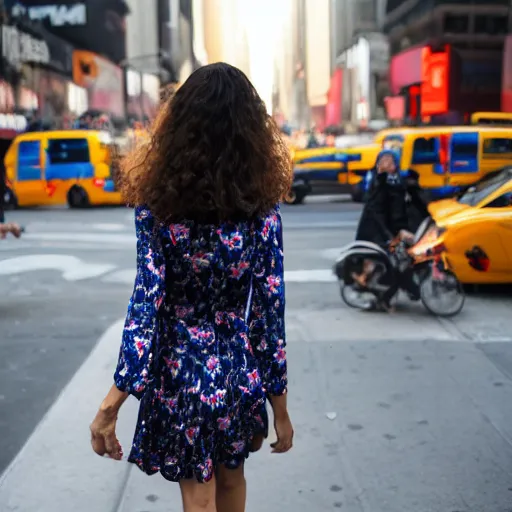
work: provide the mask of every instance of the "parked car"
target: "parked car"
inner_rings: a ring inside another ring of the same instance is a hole
[[[507,167],[492,176],[487,176],[455,197],[431,203],[428,208],[440,231],[441,240],[448,250],[450,265],[460,281],[464,283],[487,284],[512,283],[512,201],[512,167]]]

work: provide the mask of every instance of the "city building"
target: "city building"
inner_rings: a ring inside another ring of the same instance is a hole
[[[500,109],[504,41],[510,30],[510,0],[388,0],[383,27],[388,36],[391,56],[390,73],[391,94],[396,98],[403,98],[404,112],[410,122],[420,122],[433,116],[440,122],[445,119],[461,121],[470,113],[476,110],[486,110],[495,111]]]
[[[206,55],[209,63],[220,62],[226,62],[241,69],[247,76],[251,77],[249,47],[247,30],[244,15],[243,3],[239,0],[195,0],[203,3],[203,40]],[[196,30],[200,30],[199,25]]]
[[[275,54],[273,100],[273,114],[280,123],[289,125],[292,129],[309,130],[313,125],[320,129],[326,127],[326,116],[327,96],[329,89],[331,43],[329,30],[325,30],[330,24],[330,7],[329,0],[285,0],[279,5],[282,10]]]
[[[292,18],[289,14],[292,12],[294,0],[283,0],[280,4],[284,14],[279,21],[278,28],[276,35],[274,57],[273,83],[272,98],[272,115],[281,126],[292,122],[293,89],[294,87],[295,71],[294,66],[296,55],[293,40]]]
[[[118,64],[126,58],[125,31],[125,17],[130,12],[125,0],[89,0],[85,1],[69,0],[4,0],[4,4],[10,17],[14,19],[27,19],[33,22],[40,22],[53,34],[69,42],[77,48],[90,51],[100,55]],[[139,0],[143,3],[148,0]]]
[[[330,0],[331,10],[330,30],[332,43],[330,57],[331,83],[330,81],[328,108],[329,115],[328,124],[341,125],[350,130],[357,130],[363,128],[381,127],[385,119],[384,99],[388,94],[388,78],[389,50],[386,37],[382,34],[381,29],[384,18],[386,4],[385,0]]]
[[[90,0],[86,2],[63,0],[58,2],[47,0],[4,0],[6,14],[13,24],[39,37],[48,46],[54,41],[55,53],[60,52],[59,60],[66,63],[58,70],[47,61],[36,66],[26,66],[23,76],[37,96],[37,122],[41,125],[55,128],[72,124],[71,119],[85,109],[94,114],[105,114],[120,128],[125,119],[124,78],[120,65],[126,58],[126,42],[125,17],[130,12],[125,0]]]
[[[325,29],[330,25],[330,0],[310,0],[305,3],[305,60],[307,100],[311,117],[310,122],[318,129],[323,131],[326,126],[326,111],[327,99],[330,83],[330,67],[331,44],[330,31]]]
[[[71,114],[79,115],[87,106],[85,90],[78,87],[73,83],[73,46],[66,41],[54,35],[41,24],[32,22],[25,18],[13,20],[4,15],[0,28],[1,35],[0,40],[1,51],[0,68],[0,138],[10,140],[18,133],[38,123],[45,126],[62,125]]]
[[[126,106],[126,114],[130,122],[153,118],[159,103],[160,89],[160,80],[164,81],[169,78],[169,73],[162,66],[162,57],[161,53],[158,26],[158,2],[142,0],[126,0],[130,11],[126,18],[126,59],[121,63],[124,71]]]

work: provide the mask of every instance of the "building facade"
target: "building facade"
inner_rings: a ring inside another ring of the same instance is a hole
[[[142,0],[126,0],[130,11],[126,18],[126,58],[122,64],[124,73],[126,108],[126,114],[130,122],[153,118],[159,103],[160,87],[160,81],[165,82],[169,74],[162,65],[162,57],[161,53],[158,26],[158,3],[154,1]]]
[[[288,0],[285,7],[281,4],[283,10],[275,58],[273,112],[277,119],[294,129],[308,130],[315,126],[321,129],[326,126],[326,109],[329,86],[331,46],[330,33],[324,28],[330,25],[330,5],[328,0]]]
[[[329,92],[329,124],[340,124],[350,130],[380,126],[385,117],[384,100],[388,92],[388,81],[387,72],[389,60],[389,50],[387,40],[381,31],[385,13],[386,4],[385,0],[331,0],[331,19],[330,28],[332,45],[331,50],[331,80]]]
[[[250,62],[250,57],[247,31],[242,3],[237,0],[195,0],[203,3],[203,37],[205,52],[209,63],[220,62],[226,62],[241,69],[247,76],[251,77]]]
[[[117,64],[126,58],[125,27],[125,17],[129,12],[129,8],[125,0],[89,0],[85,1],[69,0],[4,0],[5,6],[10,17],[14,19],[23,19],[41,23],[52,33],[80,49],[86,49],[107,58]],[[148,0],[139,0],[143,2]]]
[[[304,44],[306,79],[307,102],[310,112],[310,123],[320,130],[326,128],[326,110],[327,100],[330,83],[330,70],[331,40],[329,30],[325,30],[330,25],[330,0],[308,0],[305,4],[305,37]]]
[[[460,120],[475,110],[500,110],[503,51],[505,38],[511,27],[510,0],[388,0],[384,23],[384,29],[389,39],[391,56],[390,79],[392,95],[404,97],[406,115],[410,121],[422,121],[421,94],[417,94],[418,87],[427,81],[425,61],[425,55],[434,55],[434,59],[447,61],[444,69],[438,68],[439,73],[447,78],[439,92],[449,96],[446,112],[437,112],[439,116],[457,114]]]

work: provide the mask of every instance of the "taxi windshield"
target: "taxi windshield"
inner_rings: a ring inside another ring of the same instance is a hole
[[[494,175],[486,177],[474,185],[468,188],[458,199],[458,203],[470,206],[475,206],[506,183],[512,178],[512,169],[508,169]]]

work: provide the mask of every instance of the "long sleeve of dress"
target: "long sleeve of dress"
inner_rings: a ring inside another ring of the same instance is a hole
[[[135,220],[137,240],[137,270],[133,293],[129,303],[127,315],[123,333],[118,363],[114,378],[115,384],[120,390],[128,392],[140,399],[144,392],[150,376],[151,349],[156,330],[157,312],[165,294],[165,268],[163,255],[157,238],[154,232],[155,221],[150,212],[146,209],[140,207],[135,209]]]
[[[260,340],[256,340],[255,353],[259,360],[262,382],[267,393],[276,396],[287,393],[287,371],[285,325],[285,295],[282,226],[280,214],[277,210],[274,215],[269,216],[266,220],[261,234],[262,242],[259,248],[260,253],[254,276],[255,284],[259,291],[258,295],[262,303],[260,305],[265,323],[262,327]]]

